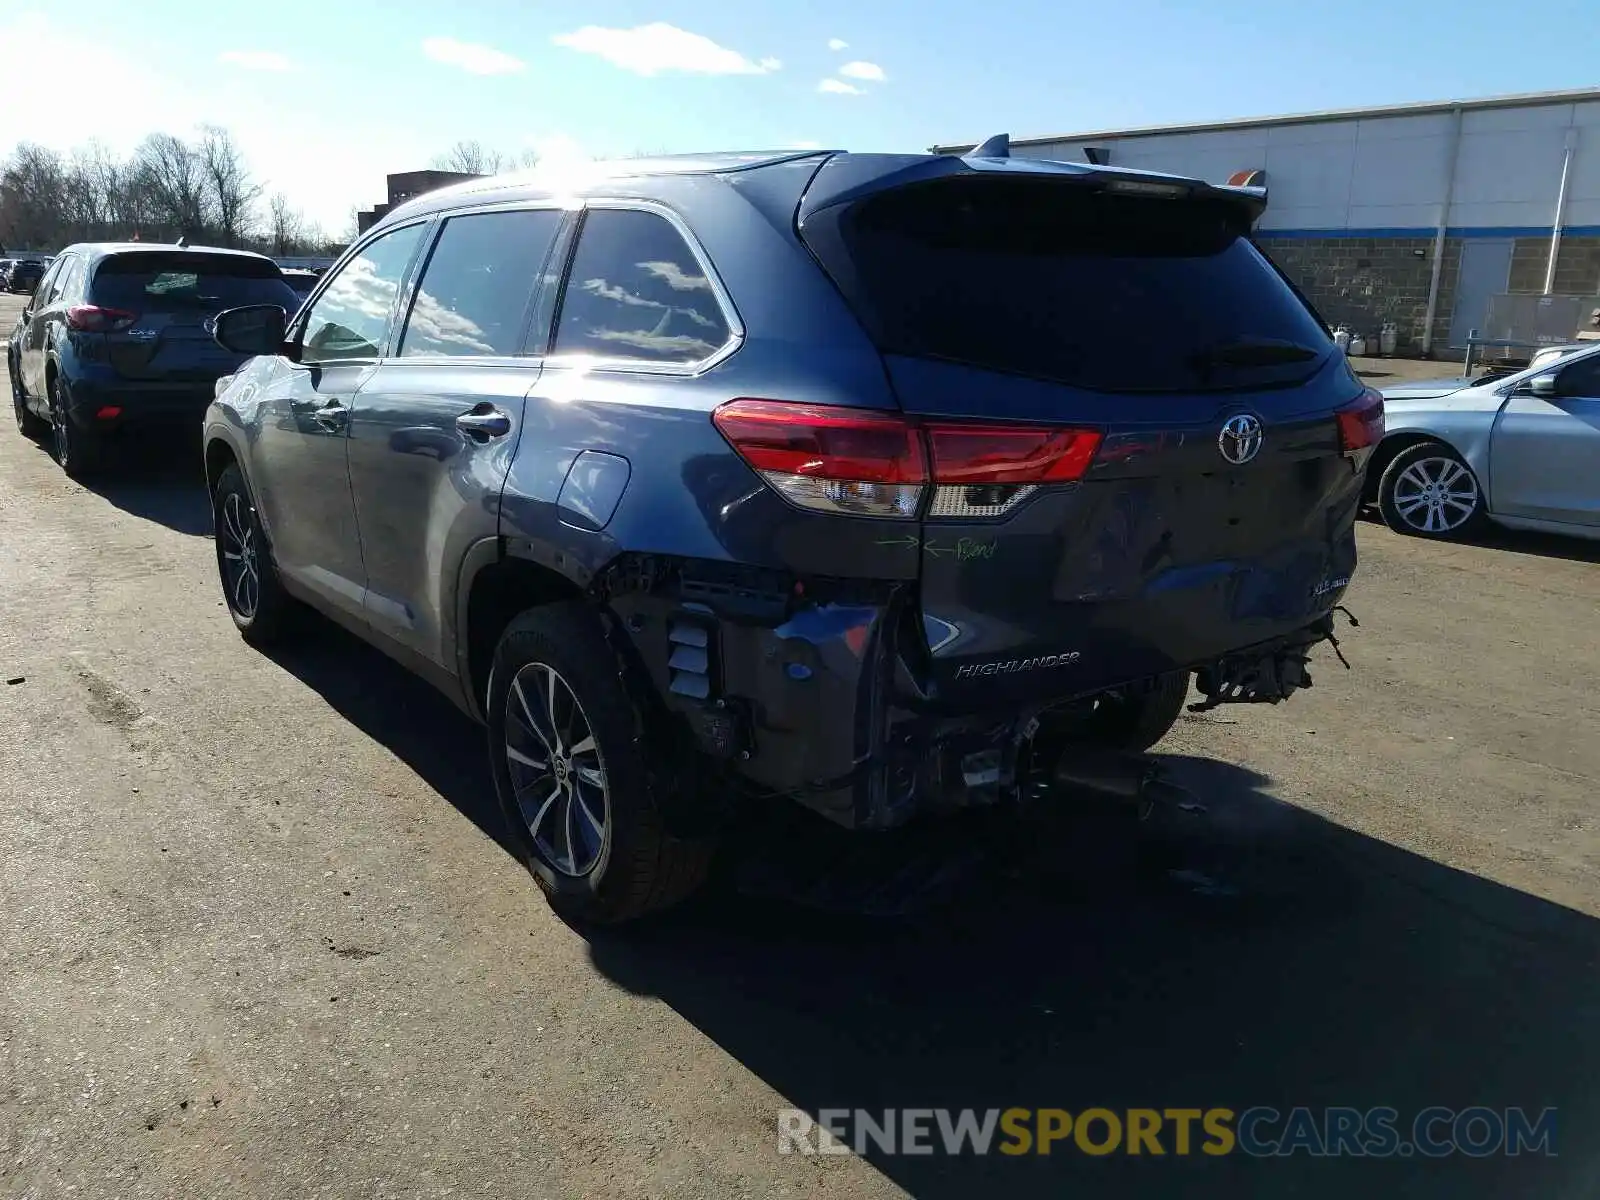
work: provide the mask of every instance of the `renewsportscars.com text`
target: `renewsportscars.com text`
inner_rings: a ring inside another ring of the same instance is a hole
[[[1238,1110],[1227,1108],[1057,1108],[959,1109],[821,1109],[814,1118],[802,1109],[782,1109],[777,1117],[779,1154],[986,1155],[992,1153],[1015,1156],[1071,1153],[1083,1155],[1309,1157],[1555,1156],[1555,1109],[1425,1107],[1408,1118],[1392,1107],[1278,1108],[1259,1106]]]

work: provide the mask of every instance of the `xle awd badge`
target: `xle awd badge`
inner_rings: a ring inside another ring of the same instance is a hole
[[[1257,457],[1263,441],[1263,433],[1261,421],[1252,414],[1238,414],[1225,421],[1219,434],[1218,445],[1222,457],[1231,464],[1240,465],[1247,463]]]

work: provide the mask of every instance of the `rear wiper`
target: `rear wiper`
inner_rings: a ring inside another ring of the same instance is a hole
[[[1199,349],[1190,356],[1190,363],[1197,367],[1217,366],[1267,366],[1310,361],[1320,356],[1321,350],[1287,341],[1270,339],[1239,339],[1215,344]]]

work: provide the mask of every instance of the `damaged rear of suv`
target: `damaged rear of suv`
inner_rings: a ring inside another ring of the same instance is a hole
[[[593,920],[626,920],[679,898],[697,883],[721,823],[747,806],[792,799],[851,829],[885,830],[934,810],[1013,801],[1040,771],[1074,755],[1148,750],[1176,721],[1195,679],[1204,704],[1279,701],[1311,682],[1305,670],[1356,567],[1354,526],[1367,456],[1382,434],[1382,400],[1357,380],[1316,316],[1249,238],[1262,200],[1251,192],[1089,165],[1011,160],[998,141],[964,157],[825,153],[638,162],[562,180],[484,181],[413,200],[369,236],[424,225],[392,273],[390,328],[362,336],[373,366],[352,380],[346,422],[357,582],[307,553],[285,554],[297,510],[329,527],[324,507],[275,499],[251,465],[249,427],[273,387],[289,394],[323,295],[338,290],[343,263],[287,331],[251,310],[219,320],[219,338],[252,336],[266,356],[235,378],[213,409],[208,457],[228,605],[246,636],[267,636],[291,596],[325,609],[428,676],[487,724],[496,787],[535,874],[557,907]],[[550,212],[548,244],[529,260],[515,335],[468,330],[462,270],[431,286],[456,223],[520,210]],[[380,432],[404,465],[369,479],[361,463]],[[266,556],[241,591],[245,542]]]

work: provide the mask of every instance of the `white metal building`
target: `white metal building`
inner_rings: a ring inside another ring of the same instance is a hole
[[[1490,295],[1512,291],[1593,296],[1600,292],[1600,88],[1012,140],[1014,154],[1168,171],[1214,182],[1250,182],[1265,185],[1270,200],[1257,234],[1332,321],[1395,321],[1416,349],[1463,344],[1467,329],[1481,324]]]

